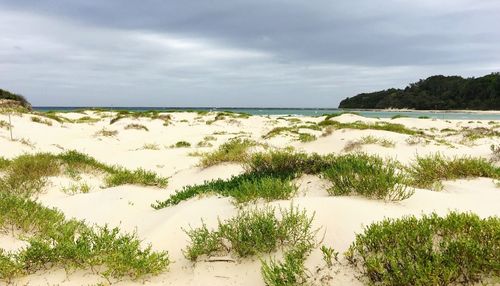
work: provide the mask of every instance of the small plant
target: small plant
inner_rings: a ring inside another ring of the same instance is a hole
[[[428,116],[419,116],[418,119],[430,119],[430,117]]]
[[[333,260],[338,261],[338,257],[339,253],[334,250],[334,248],[325,246],[326,245],[322,245],[322,246],[320,249],[322,253],[323,259],[325,262],[328,268],[331,268],[333,265]]]
[[[248,139],[234,138],[221,145],[218,149],[213,152],[204,155],[201,160],[200,165],[205,168],[225,162],[238,162],[236,163],[244,162],[248,157],[248,149],[257,143]]]
[[[414,191],[406,186],[408,180],[405,175],[398,170],[396,164],[392,162],[384,162],[381,158],[364,154],[350,154],[337,157],[332,165],[323,172],[323,177],[332,183],[332,187],[327,190],[330,195],[348,195],[357,194],[368,198],[392,200],[403,200],[411,196]]]
[[[139,124],[127,124],[129,125],[125,126],[125,129],[129,130],[131,129],[136,130],[140,130],[149,131],[149,130],[146,126]]]
[[[307,281],[309,277],[308,271],[305,265],[305,261],[312,249],[307,245],[300,245],[285,252],[283,261],[279,261],[272,259],[268,262],[262,261],[261,271],[265,284],[269,286],[285,286],[308,285]]]
[[[496,217],[482,219],[473,214],[452,212],[445,217],[440,217],[435,214],[425,215],[421,218],[411,216],[399,219],[388,219],[368,226],[362,234],[357,234],[356,239],[346,253],[346,257],[353,266],[360,267],[364,275],[370,284],[379,285],[453,285],[457,284],[474,285],[486,278],[500,275],[498,264],[500,260],[499,241],[500,219]]]
[[[191,147],[191,144],[189,142],[185,141],[178,141],[178,142],[171,146],[171,148],[184,148]]]
[[[95,133],[94,136],[99,137],[101,136],[106,137],[113,137],[117,135],[118,133],[118,131],[116,130],[108,130],[104,128]]]
[[[73,184],[68,187],[63,188],[62,191],[67,194],[72,195],[78,194],[81,193],[89,193],[90,191],[90,186],[85,183],[81,183],[83,184]]]
[[[500,162],[500,145],[493,145],[493,143],[490,147],[490,149],[492,153],[491,161],[494,162]]]
[[[143,150],[160,150],[160,146],[158,144],[154,143],[145,143],[142,147]]]
[[[185,230],[190,239],[190,244],[184,252],[186,257],[195,262],[200,256],[224,253],[233,253],[239,257],[246,257],[258,254],[274,252],[278,247],[288,247],[292,248],[301,244],[312,248],[315,244],[315,236],[318,230],[312,228],[312,217],[308,217],[305,211],[302,211],[292,205],[290,209],[280,209],[281,215],[281,219],[276,216],[274,208],[269,207],[261,209],[243,210],[239,212],[237,216],[224,222],[220,221],[216,230],[208,230],[204,223],[201,228]]]

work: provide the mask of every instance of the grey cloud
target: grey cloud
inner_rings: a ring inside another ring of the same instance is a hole
[[[34,104],[91,104],[110,105],[117,101],[137,105],[330,106],[336,106],[341,98],[363,91],[402,85],[433,74],[460,74],[466,76],[477,75],[500,70],[500,32],[497,27],[500,16],[500,2],[492,0],[389,1],[268,1],[261,0],[247,1],[120,1],[116,0],[98,1],[1,0],[0,5],[0,74],[3,86],[33,97]]]

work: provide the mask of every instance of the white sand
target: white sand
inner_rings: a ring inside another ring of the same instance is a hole
[[[212,150],[234,136],[244,136],[280,148],[288,146],[310,153],[340,153],[348,142],[369,135],[390,140],[397,144],[393,149],[374,145],[364,145],[362,151],[396,159],[403,163],[409,163],[415,156],[439,152],[446,156],[467,155],[490,158],[490,144],[500,144],[499,138],[487,138],[465,143],[460,136],[452,136],[447,139],[453,147],[433,141],[427,144],[408,145],[409,135],[373,130],[337,130],[327,137],[320,137],[321,131],[301,130],[319,136],[316,141],[304,143],[295,140],[293,135],[279,136],[265,141],[260,137],[276,126],[290,126],[290,123],[275,116],[267,117],[253,116],[247,119],[223,120],[207,125],[205,121],[213,118],[214,114],[199,117],[196,113],[172,113],[172,125],[164,126],[162,120],[136,119],[123,119],[109,126],[110,115],[96,123],[88,124],[58,123],[54,121],[52,126],[32,122],[29,115],[13,116],[14,138],[30,142],[31,146],[18,142],[10,142],[7,129],[0,129],[0,156],[12,158],[24,153],[45,152],[57,152],[74,149],[88,154],[103,162],[130,168],[144,168],[170,178],[167,189],[135,186],[122,186],[103,189],[101,178],[84,175],[81,180],[91,186],[90,193],[70,195],[61,191],[75,182],[65,177],[52,178],[49,186],[39,199],[42,204],[60,209],[69,217],[83,219],[91,224],[118,226],[124,231],[136,231],[145,243],[151,243],[155,250],[167,250],[172,261],[169,271],[147,280],[147,285],[263,285],[258,257],[235,262],[199,262],[195,265],[184,258],[181,250],[187,246],[187,237],[182,228],[199,226],[202,218],[209,226],[215,226],[218,218],[225,219],[237,214],[237,209],[229,199],[214,196],[194,199],[160,210],[155,210],[149,206],[157,200],[163,200],[183,186],[202,183],[206,180],[231,177],[244,171],[238,164],[224,164],[201,170],[197,165],[199,158],[188,154],[195,151],[204,152]],[[444,190],[440,192],[417,189],[413,197],[401,202],[386,202],[354,197],[329,197],[326,192],[329,183],[315,176],[304,176],[296,180],[301,192],[292,202],[315,214],[315,225],[322,228],[324,243],[343,253],[352,242],[354,236],[370,223],[388,217],[399,217],[410,214],[419,215],[432,212],[444,214],[451,210],[472,211],[482,217],[500,215],[500,190],[489,178],[444,182]],[[409,128],[421,129],[430,134],[442,136],[440,129],[448,128],[460,130],[464,126],[492,128],[487,121],[469,123],[465,121],[400,118],[396,120],[367,118],[346,114],[332,119],[341,122],[362,121],[372,123],[384,121],[403,124]],[[83,269],[67,275],[62,269],[50,269],[14,281],[20,285],[87,285],[104,280]],[[321,272],[316,276],[328,274],[332,276],[331,285],[360,285],[351,268],[337,265],[333,271]],[[24,246],[24,242],[2,233],[0,240],[1,247],[11,250]],[[306,263],[313,270],[322,264],[320,252],[315,250]],[[212,147],[197,148],[196,144],[209,134],[216,137]],[[117,137],[95,137],[94,134],[103,128],[119,131]],[[87,115],[98,119],[100,114],[92,112],[63,114],[66,118],[76,119]],[[123,129],[130,123],[144,124],[150,131]],[[180,140],[191,142],[191,148],[169,148]],[[141,150],[145,144],[156,144],[160,150]],[[139,285],[144,282],[123,280],[118,285]],[[291,201],[279,201],[271,204],[289,208]],[[302,122],[310,121],[317,122],[323,118],[301,117]],[[225,132],[225,135],[213,135],[214,132]],[[6,115],[0,115],[0,120],[6,120]]]

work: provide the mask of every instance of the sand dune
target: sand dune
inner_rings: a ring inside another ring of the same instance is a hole
[[[82,180],[91,186],[90,193],[67,194],[61,190],[74,182],[66,177],[54,177],[39,199],[42,204],[60,209],[66,216],[84,220],[90,224],[119,226],[123,231],[135,231],[145,243],[151,243],[154,250],[167,250],[173,262],[167,272],[147,279],[146,285],[264,285],[260,272],[260,261],[256,257],[235,262],[199,262],[195,264],[184,258],[182,251],[188,243],[188,238],[182,229],[199,226],[202,220],[209,226],[215,226],[218,219],[230,218],[237,213],[237,208],[229,198],[214,196],[196,198],[157,211],[150,206],[157,200],[163,200],[184,186],[202,183],[206,180],[221,178],[225,179],[243,172],[243,167],[231,162],[203,169],[198,166],[199,158],[191,153],[212,151],[232,137],[241,136],[278,148],[290,147],[309,153],[343,153],[347,143],[369,135],[394,142],[394,147],[385,147],[375,144],[362,145],[360,151],[409,163],[417,156],[439,152],[446,156],[468,155],[490,159],[490,144],[500,144],[500,138],[483,138],[466,143],[460,135],[442,137],[444,128],[459,130],[463,127],[492,127],[487,121],[469,123],[461,120],[439,120],[406,118],[384,119],[366,118],[351,114],[345,114],[332,119],[344,123],[360,121],[369,123],[384,122],[399,123],[409,128],[440,136],[449,142],[445,144],[436,140],[414,144],[408,143],[411,135],[379,130],[339,129],[324,137],[320,131],[309,130],[303,131],[316,135],[318,139],[311,142],[300,142],[291,134],[265,139],[261,137],[276,126],[290,126],[290,122],[277,116],[241,118],[220,120],[207,124],[214,116],[186,112],[172,113],[169,126],[164,126],[162,120],[123,118],[110,126],[111,114],[87,111],[86,113],[65,113],[60,115],[73,120],[86,116],[100,119],[94,123],[59,123],[51,120],[53,126],[32,122],[30,115],[13,116],[14,136],[18,141],[11,142],[7,129],[0,129],[0,157],[13,158],[24,153],[47,152],[57,153],[66,150],[77,150],[90,155],[103,162],[133,169],[144,168],[169,178],[169,186],[164,188],[127,185],[101,189],[103,179],[98,176],[84,176]],[[478,178],[467,180],[445,181],[443,190],[438,192],[419,188],[411,198],[398,202],[388,202],[357,197],[331,197],[325,192],[329,182],[308,174],[296,180],[301,192],[291,201],[274,201],[271,205],[289,207],[292,202],[316,216],[314,222],[324,235],[323,242],[343,253],[363,227],[387,217],[395,218],[407,215],[419,215],[434,212],[445,214],[451,210],[473,212],[483,217],[500,215],[500,190],[490,178]],[[89,285],[105,280],[83,269],[67,275],[62,269],[50,269],[13,281],[17,285]],[[328,285],[363,285],[357,279],[354,270],[344,265],[316,275],[330,275]],[[1,247],[12,250],[23,246],[23,242],[11,236],[2,234],[0,240]],[[322,264],[319,250],[314,250],[306,265],[312,269]],[[197,147],[197,143],[204,140],[204,136],[214,136],[216,140],[211,141],[212,147]],[[119,131],[116,136],[106,137],[94,135],[102,129]],[[143,124],[149,131],[125,129],[130,124]],[[192,147],[182,148],[170,147],[180,141],[188,141]],[[124,280],[115,285],[140,285],[144,282]],[[319,122],[322,118],[297,117],[303,122]],[[146,144],[157,147],[152,149],[144,148]],[[6,115],[0,115],[0,120],[5,120]]]

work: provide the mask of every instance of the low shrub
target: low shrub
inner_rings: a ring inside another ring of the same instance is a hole
[[[404,174],[398,170],[396,164],[392,162],[385,162],[381,158],[364,154],[349,154],[335,158],[334,163],[327,169],[323,173],[323,177],[332,183],[332,187],[327,190],[330,195],[348,195],[357,194],[368,198],[392,200],[402,200],[411,196],[414,192],[406,186],[408,180]]]
[[[388,219],[368,226],[362,234],[357,234],[355,241],[350,247],[346,254],[349,263],[359,268],[370,283],[376,285],[453,285],[460,284],[471,285],[480,282],[489,277],[498,277],[500,273],[499,263],[500,259],[500,219],[496,217],[482,219],[473,214],[452,212],[445,217],[440,217],[435,214],[425,215],[421,218],[416,218],[412,216],[399,219]]]
[[[190,243],[184,252],[186,257],[195,262],[200,256],[205,255],[209,256],[214,254],[227,253],[233,253],[239,257],[245,257],[263,253],[270,253],[274,251],[279,247],[287,247],[292,248],[301,244],[305,245],[312,249],[315,244],[315,236],[318,230],[313,229],[312,224],[313,217],[308,217],[305,211],[302,211],[292,205],[290,209],[280,209],[281,215],[280,219],[276,216],[274,208],[269,207],[261,209],[243,210],[239,212],[237,216],[224,222],[220,221],[216,230],[208,230],[204,223],[200,228],[185,230],[190,239]]]
[[[175,148],[186,148],[191,146],[191,144],[189,142],[185,141],[179,141],[177,142],[173,145],[170,147]]]

